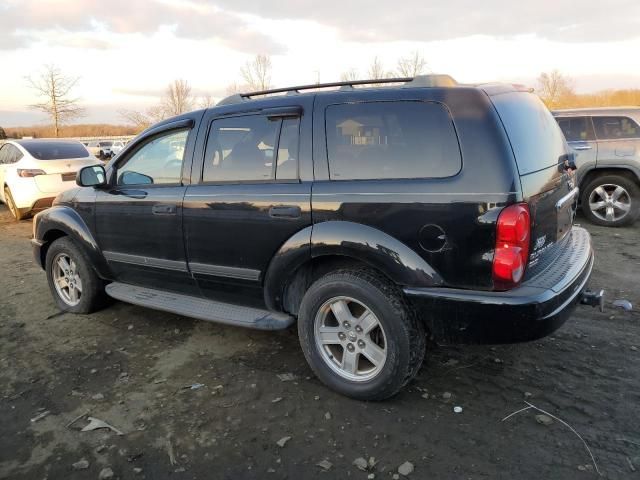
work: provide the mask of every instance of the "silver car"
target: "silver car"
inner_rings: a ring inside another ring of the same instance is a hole
[[[553,112],[569,144],[576,154],[577,178],[581,193],[580,199],[582,208],[587,219],[594,223],[607,226],[621,226],[630,224],[640,215],[640,107],[618,107],[616,108],[598,108],[558,110]]]

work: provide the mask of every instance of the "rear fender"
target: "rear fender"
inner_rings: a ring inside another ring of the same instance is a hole
[[[357,260],[381,272],[398,285],[427,287],[443,285],[443,279],[429,264],[408,246],[382,231],[366,225],[344,221],[328,221],[319,223],[301,230],[289,239],[274,256],[265,276],[265,302],[270,309],[283,310],[282,301],[286,285],[300,266],[310,260],[326,256],[339,256]]]

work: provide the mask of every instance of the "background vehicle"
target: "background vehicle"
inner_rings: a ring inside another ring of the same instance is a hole
[[[584,229],[572,227],[577,195],[566,141],[552,115],[537,97],[525,89],[509,85],[464,86],[447,76],[436,75],[417,78],[325,84],[325,91],[315,92],[317,85],[250,94],[232,96],[213,107],[164,121],[141,133],[112,163],[82,169],[77,182],[85,188],[63,193],[52,208],[35,217],[33,246],[36,261],[45,268],[54,299],[61,309],[84,314],[98,307],[106,294],[120,300],[206,320],[259,329],[284,329],[297,322],[299,339],[309,365],[324,383],[347,396],[371,400],[392,396],[416,374],[424,357],[427,333],[440,343],[507,343],[537,339],[560,327],[582,296],[594,262],[590,238]],[[387,87],[355,89],[354,84],[395,84]]]
[[[125,145],[126,144],[122,141],[114,141],[112,146],[111,147],[110,152],[111,150],[111,156],[115,156],[121,152]]]
[[[621,226],[633,223],[640,214],[640,107],[628,107],[624,108],[605,108],[558,110],[553,112],[569,144],[576,153],[577,178],[581,193],[581,207],[587,219],[593,223],[606,226]]]
[[[9,208],[13,216],[19,220],[30,214],[49,207],[55,196],[61,192],[76,186],[75,179],[77,171],[84,166],[96,164],[96,160],[80,142],[67,140],[41,140],[19,140],[9,141],[0,147],[0,198]]]
[[[93,155],[102,160],[105,160],[111,158],[112,154],[111,148],[114,142],[110,141],[94,141],[89,143],[88,149]]]

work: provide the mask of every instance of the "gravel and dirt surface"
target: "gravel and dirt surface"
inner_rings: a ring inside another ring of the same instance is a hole
[[[502,422],[504,417],[527,406],[525,400],[568,423],[584,438],[604,479],[640,479],[640,226],[615,230],[590,226],[597,257],[591,286],[607,288],[607,308],[604,313],[581,305],[563,328],[548,338],[528,344],[492,347],[486,346],[432,347],[416,380],[394,399],[380,403],[365,403],[343,398],[324,388],[310,372],[299,348],[295,330],[276,333],[250,331],[193,320],[120,303],[87,317],[59,313],[54,305],[43,272],[31,262],[31,221],[14,222],[0,205],[0,478],[21,479],[164,479],[317,478],[390,479],[400,469],[414,479],[587,479],[599,476],[584,444],[567,426],[530,408]],[[103,420],[124,434],[103,429],[81,432],[89,416]],[[631,312],[611,308],[612,299],[628,298],[635,307]]]

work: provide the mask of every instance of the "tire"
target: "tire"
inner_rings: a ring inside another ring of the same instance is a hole
[[[618,227],[632,224],[638,217],[640,213],[640,187],[627,177],[619,175],[603,175],[593,179],[587,184],[582,193],[581,202],[583,213],[591,223],[604,226]],[[593,208],[596,204],[600,208]],[[622,206],[627,208],[626,212]]]
[[[24,219],[28,216],[28,212],[20,209],[16,206],[10,191],[8,187],[5,187],[4,191],[6,204],[10,212],[16,221],[19,221]]]
[[[298,320],[298,333],[301,346],[307,361],[318,378],[331,389],[346,396],[361,400],[377,401],[392,397],[416,375],[422,363],[426,347],[426,334],[424,326],[418,319],[399,289],[384,277],[370,270],[353,270],[349,269],[332,272],[319,279],[308,289],[301,303]],[[330,344],[322,344],[320,330],[336,338],[329,339]],[[336,326],[338,316],[351,320],[348,326]],[[355,368],[344,368],[342,361],[355,358]],[[380,351],[385,354],[384,361],[370,362],[366,350],[374,358],[381,358]],[[367,335],[366,331],[376,320],[377,324]],[[352,348],[349,355],[347,347]],[[339,314],[334,314],[334,307]]]
[[[54,241],[48,249],[46,257],[46,274],[50,290],[59,309],[65,311],[84,314],[93,312],[103,306],[106,301],[106,295],[104,289],[104,282],[97,276],[85,254],[80,249],[73,240],[68,237],[63,237]],[[64,284],[64,278],[69,278],[71,282],[56,289],[56,278],[60,278],[61,270],[59,260],[64,259],[69,267],[68,274],[62,274],[62,280],[57,280]],[[76,293],[75,302],[70,290],[78,290],[78,285],[81,291]]]

